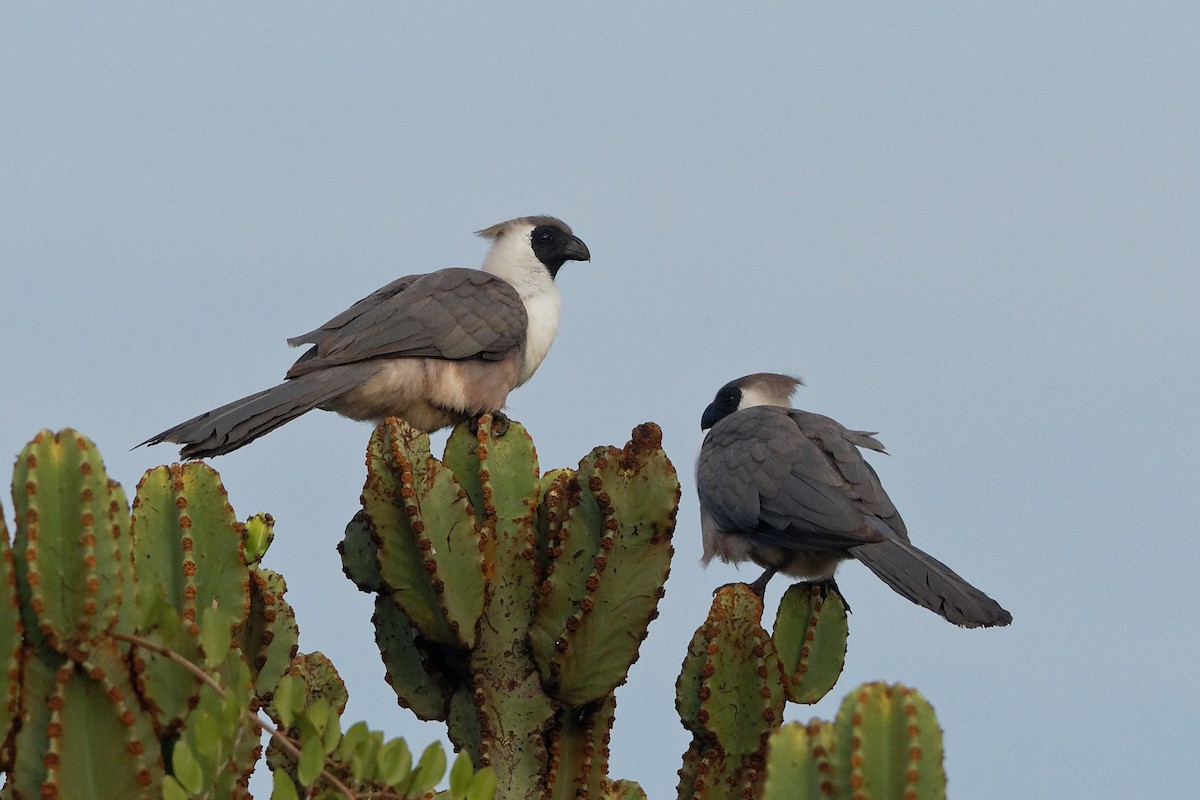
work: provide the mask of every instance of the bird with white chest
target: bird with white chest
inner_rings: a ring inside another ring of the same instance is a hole
[[[713,557],[731,564],[750,560],[766,570],[752,586],[761,596],[770,577],[779,572],[810,581],[832,581],[838,563],[853,558],[863,563],[899,594],[962,627],[1008,626],[1012,618],[1008,611],[941,562],[911,544],[901,517],[859,448],[885,452],[873,433],[851,430],[828,417],[792,408],[790,399],[800,381],[785,375],[757,372],[725,384],[703,413],[701,427],[708,432],[698,456],[696,473],[706,565]]]
[[[212,410],[159,433],[141,444],[180,443],[182,458],[201,458],[229,453],[316,407],[354,419],[377,421],[389,416],[399,416],[418,429],[432,431],[502,409],[510,392],[530,379],[547,354],[558,330],[560,298],[554,277],[567,261],[590,261],[589,249],[564,222],[549,216],[528,216],[505,221],[477,232],[492,243],[480,269],[451,268],[403,277],[374,292],[313,331],[288,340],[292,346],[307,344],[311,347],[290,367],[282,383]]]

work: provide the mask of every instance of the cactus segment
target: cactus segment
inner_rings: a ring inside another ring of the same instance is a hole
[[[628,780],[607,781],[600,796],[606,800],[647,800],[647,795],[637,782]]]
[[[475,693],[461,687],[451,695],[448,708],[446,723],[448,737],[457,751],[465,751],[471,756],[473,763],[479,764],[483,762],[484,736],[481,715],[477,706]],[[489,736],[493,734],[489,725]],[[535,752],[537,748],[529,748]]]
[[[250,667],[254,680],[254,693],[261,698],[269,699],[275,686],[296,655],[298,643],[298,628],[293,609],[283,596],[286,590],[286,584],[282,575],[260,567],[250,574],[250,612],[245,622],[237,633],[237,644]]]
[[[135,546],[132,536],[131,508],[124,489],[120,484],[110,478],[109,483],[109,505],[108,526],[115,543],[114,553],[123,577],[121,581],[122,591],[116,626],[117,630],[128,631],[135,630],[137,623],[137,583]]]
[[[717,591],[707,624],[706,662],[701,690],[701,714],[726,756],[740,757],[760,750],[765,736],[780,723],[785,700],[781,668],[774,644],[760,625],[762,606],[760,598],[742,584],[733,584]]]
[[[17,591],[13,551],[10,543],[3,504],[0,502],[0,705],[0,712],[3,716],[0,722],[0,742],[7,741],[10,733],[17,720],[20,688],[20,670],[23,627]]]
[[[447,440],[443,454],[443,463],[454,475],[465,495],[480,526],[485,524],[483,481],[479,473],[479,458],[477,450],[481,430],[485,441],[490,428],[490,414],[479,418],[479,429],[473,433],[468,425],[456,425]]]
[[[422,720],[446,720],[448,712],[449,694],[443,687],[447,682],[429,657],[431,646],[427,642],[423,648],[415,641],[420,634],[402,609],[387,594],[376,597],[373,620],[376,630],[376,638],[386,669],[386,680],[396,693],[401,705],[411,710]],[[453,655],[457,649],[442,648],[449,655]]]
[[[134,645],[130,652],[137,688],[145,706],[152,716],[156,732],[161,737],[172,735],[182,726],[189,712],[197,702],[202,683],[197,677],[182,672],[180,667],[158,653]],[[141,631],[140,636],[154,645],[176,652],[192,663],[203,664],[204,658],[196,626],[183,621],[170,605],[160,600],[157,604],[157,615],[150,624]]]
[[[270,514],[260,513],[249,518],[245,524],[243,534],[243,555],[247,566],[256,567],[262,560],[274,539],[274,519]]]
[[[572,512],[560,532],[561,552],[543,589],[531,640],[537,664],[550,691],[566,704],[580,706],[602,697],[622,683],[655,616],[673,552],[671,541],[680,491],[677,476],[661,447],[661,431],[656,424],[638,425],[625,449],[599,448],[581,462],[576,478],[583,518],[594,516],[585,536],[580,529],[581,517]],[[611,636],[613,625],[623,632],[620,637]]]
[[[202,462],[149,469],[139,483],[133,504],[133,536],[140,591],[149,594],[148,601],[160,597],[170,602],[184,619],[195,622],[198,608],[218,607],[231,617],[234,625],[240,625],[249,611],[248,574],[244,562],[242,530],[227,499],[227,494],[216,472]],[[153,614],[153,602],[140,604],[144,613]],[[192,536],[193,529],[205,532],[202,537]],[[146,625],[150,621],[143,616],[138,625]]]
[[[832,725],[815,719],[806,725],[799,723],[791,723],[783,726],[771,736],[767,761],[767,777],[764,785],[763,800],[782,800],[835,797],[834,783],[831,779],[833,768],[829,759],[833,746],[834,735]]]
[[[322,652],[316,651],[297,655],[289,669],[288,674],[301,680],[305,692],[304,707],[311,707],[319,700],[327,701],[331,709],[340,715],[344,711],[348,698],[348,692],[334,665]]]
[[[677,793],[680,800],[702,796],[701,772],[705,756],[711,745],[711,736],[705,728],[706,719],[701,717],[701,688],[705,670],[707,642],[705,625],[701,625],[690,640],[676,685],[676,708],[683,726],[693,735],[692,740],[682,757]]]
[[[580,709],[568,707],[559,709],[550,733],[547,795],[554,797],[602,797],[607,795],[609,748],[611,730],[615,717],[615,695],[610,693],[599,703]]]
[[[499,797],[562,796],[563,792],[596,797],[607,793],[607,735],[612,722],[612,689],[622,682],[655,611],[668,568],[679,483],[661,448],[661,432],[652,424],[639,426],[626,450],[599,447],[575,470],[555,470],[540,477],[536,450],[525,428],[511,419],[503,436],[493,434],[491,416],[484,414],[474,429],[462,424],[449,435],[442,463],[430,457],[428,439],[398,420],[387,420],[375,431],[368,451],[362,513],[349,524],[341,550],[346,573],[360,588],[376,594],[376,637],[399,701],[424,718],[445,719],[451,740],[480,766],[494,768]],[[446,597],[480,598],[477,616],[455,614]],[[444,566],[444,550],[458,561]]]
[[[587,592],[587,580],[595,568],[595,560],[599,554],[603,516],[594,495],[583,488],[587,476],[595,473],[595,461],[605,456],[611,448],[598,447],[580,461],[579,470],[565,473],[553,482],[541,512],[547,516],[546,529],[557,533],[548,540],[547,565],[541,587],[536,599],[536,609],[530,634],[530,646],[539,669],[547,681],[554,681],[553,673],[557,649],[567,645],[560,637]]]
[[[851,797],[866,800],[944,800],[946,796],[941,733],[932,708],[916,691],[899,684],[866,683],[846,696],[834,721],[811,720],[807,725],[792,724],[785,726],[771,738],[763,800],[783,800],[791,798]]]
[[[468,647],[475,643],[475,626],[482,613],[484,594],[483,559],[474,519],[464,494],[448,469],[429,455],[428,437],[397,418],[389,418],[372,435],[367,461],[368,475],[362,494],[365,511],[380,542],[378,556],[380,572],[385,582],[393,588],[396,600],[426,639],[446,645]]]
[[[364,511],[359,510],[346,526],[343,541],[338,544],[337,548],[342,560],[344,574],[363,592],[372,593],[382,593],[386,591],[386,586],[380,573],[378,559],[379,541],[371,530],[370,522]]]
[[[16,462],[13,479],[16,520],[16,573],[26,632],[62,652],[113,626],[117,620],[125,581],[129,572],[125,515],[120,507],[123,496],[114,494],[98,451],[90,440],[70,428],[56,434],[44,429],[23,449]]]
[[[847,785],[866,798],[912,797],[916,800],[944,800],[946,779],[943,766],[942,734],[932,707],[917,691],[899,684],[867,683],[846,697],[834,722],[837,758],[842,766],[838,773],[848,775]]]
[[[21,723],[15,730],[15,736],[8,744],[11,754],[5,757],[11,767],[6,774],[5,797],[24,798],[39,798],[41,785],[46,780],[47,768],[44,757],[48,749],[47,732],[52,714],[48,702],[56,692],[55,674],[61,669],[71,669],[68,660],[43,646],[36,647],[28,646],[23,649],[21,656],[20,713]]]
[[[677,687],[677,706],[685,726],[693,732],[693,741],[685,754],[679,789],[679,798],[729,798],[758,795],[764,778],[762,757],[769,735],[781,721],[785,699],[784,686],[786,679],[774,645],[761,625],[762,601],[746,584],[730,584],[716,591],[708,617],[691,641]]]
[[[195,663],[204,663],[196,622],[198,609],[218,608],[229,617],[235,629],[244,622],[250,609],[249,574],[244,559],[242,525],[237,521],[217,472],[201,462],[149,469],[140,480],[133,503],[131,532],[138,579],[138,626],[146,638],[179,653]],[[158,653],[134,648],[137,683],[154,717],[156,729],[162,736],[179,729],[198,699],[201,683],[180,673],[180,667]]]
[[[842,672],[847,647],[848,621],[844,604],[836,590],[826,593],[819,584],[798,583],[792,585],[784,594],[774,623],[773,640],[783,663],[784,672],[788,675],[787,696],[791,702],[809,704],[817,702],[832,689]]]
[[[503,436],[493,435],[491,415],[481,416],[475,433],[468,438],[469,426],[460,426],[448,440],[445,455],[473,504],[486,564],[487,592],[478,641],[469,658],[470,685],[459,678],[460,694],[469,694],[474,701],[476,722],[450,737],[468,748],[481,764],[495,766],[502,796],[537,782],[545,768],[544,731],[554,711],[543,693],[538,676],[528,659],[526,637],[532,617],[532,602],[537,576],[535,521],[539,475],[537,456],[531,439],[521,423],[511,420]],[[463,706],[452,703],[452,714]]]
[[[76,664],[45,649],[26,648],[23,704],[28,716],[16,738],[17,765],[9,775],[9,790],[19,797],[68,798],[84,800],[118,797],[139,798],[157,797],[162,774],[158,743],[146,717],[136,713],[137,701],[128,677],[128,668],[117,646],[110,639],[95,640],[85,659]]]
[[[480,418],[473,446],[468,448],[460,431],[469,431],[468,426],[460,426],[447,443],[445,457],[471,501],[481,532],[488,589],[483,625],[491,634],[479,644],[484,657],[501,656],[512,647],[512,643],[524,637],[531,619],[530,600],[535,585],[536,541],[534,531],[539,475],[537,458],[531,438],[519,422],[511,421],[504,436],[496,438],[490,434],[490,414]],[[509,567],[501,572],[495,569],[500,562]]]

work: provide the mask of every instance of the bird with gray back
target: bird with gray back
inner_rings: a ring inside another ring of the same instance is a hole
[[[290,346],[311,345],[286,373],[284,382],[189,419],[146,440],[141,444],[180,443],[182,458],[203,458],[229,453],[316,407],[333,411],[353,419],[377,421],[393,415],[424,431],[432,431],[502,409],[511,390],[529,380],[546,355],[557,333],[561,299],[554,280],[565,261],[590,261],[589,249],[564,222],[549,216],[528,216],[501,222],[477,233],[492,243],[480,269],[451,268],[403,277],[372,293],[315,330],[288,340]]]
[[[705,565],[714,558],[727,562],[752,561],[766,570],[753,586],[760,596],[776,571],[810,581],[832,581],[838,563],[857,558],[900,595],[963,627],[1007,626],[1012,619],[1008,611],[942,563],[913,545],[897,510],[859,448],[886,452],[873,433],[850,430],[828,417],[791,408],[790,398],[801,381],[784,375],[757,372],[722,386],[703,414],[701,427],[708,432],[701,448],[696,469],[700,503]]]

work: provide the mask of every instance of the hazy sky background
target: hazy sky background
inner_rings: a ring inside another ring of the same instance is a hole
[[[98,442],[111,474],[132,492],[143,470],[178,457],[170,448],[128,449],[168,425],[277,381],[297,354],[284,344],[400,274],[479,264],[486,246],[470,232],[518,214],[553,213],[570,222],[594,255],[559,274],[565,309],[558,339],[534,381],[511,396],[509,409],[534,435],[543,469],[573,464],[597,443],[624,444],[634,424],[656,420],[684,484],[674,564],[659,618],[619,698],[611,774],[638,780],[654,800],[672,797],[686,737],[673,708],[675,675],[715,586],[757,572],[702,568],[692,472],[701,411],[724,381],[759,369],[803,375],[798,405],[879,434],[893,455],[871,457],[916,542],[1001,601],[1016,618],[1008,630],[963,631],[898,597],[859,564],[846,565],[839,580],[854,609],[846,671],[832,695],[813,709],[791,707],[791,718],[831,717],[844,694],[863,679],[915,685],[938,710],[953,798],[1177,797],[1200,782],[1197,592],[1200,520],[1200,5],[1092,3],[626,3],[585,10],[559,4],[441,5],[424,12],[397,3],[8,5],[0,15],[0,453],[10,460],[39,428],[77,427]],[[317,411],[216,462],[240,517],[269,510],[279,522],[267,565],[286,575],[304,649],[328,653],[352,692],[347,715],[422,747],[439,733],[396,705],[373,641],[370,600],[343,577],[335,547],[357,506],[370,427]]]

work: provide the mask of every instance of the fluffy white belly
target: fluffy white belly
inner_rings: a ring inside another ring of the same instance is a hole
[[[517,385],[521,385],[528,381],[545,358],[556,335],[559,322],[561,300],[557,291],[550,287],[549,291],[539,293],[524,299],[528,319],[528,323],[523,362]]]

